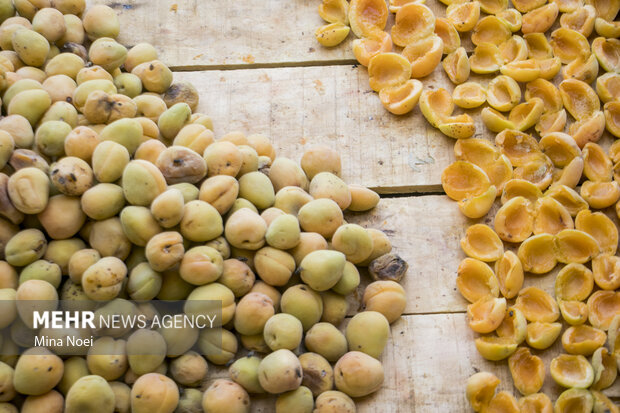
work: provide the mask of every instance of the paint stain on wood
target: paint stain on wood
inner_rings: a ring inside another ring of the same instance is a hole
[[[175,14],[178,10],[178,3],[177,5],[176,3],[171,5],[170,10],[171,12],[175,12]]]
[[[255,57],[250,54],[249,54],[245,56],[244,55],[242,59],[245,63],[252,64],[255,62]]]

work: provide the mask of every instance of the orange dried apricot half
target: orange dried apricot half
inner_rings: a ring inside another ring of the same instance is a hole
[[[337,23],[348,24],[348,11],[349,5],[346,0],[322,0],[321,4],[319,5],[318,10],[319,16],[329,23]]]
[[[536,393],[541,389],[545,378],[545,366],[543,362],[538,356],[532,355],[529,349],[525,347],[521,347],[509,357],[508,362],[510,372],[515,386],[520,393],[524,395],[528,395]]]
[[[498,46],[504,64],[516,61],[524,60],[528,58],[528,47],[527,43],[523,37],[517,35],[513,35],[512,37],[503,43]]]
[[[606,120],[603,111],[599,110],[590,117],[574,122],[569,128],[569,133],[576,141],[579,147],[583,147],[588,142],[597,142],[602,136],[606,126]]]
[[[506,309],[506,299],[489,296],[486,296],[467,306],[467,312],[468,324],[473,331],[480,333],[489,333],[495,330],[501,323],[503,321]]]
[[[475,339],[475,346],[481,356],[490,361],[497,361],[505,359],[515,352],[518,345],[511,338],[492,336],[483,336]]]
[[[539,153],[531,159],[526,165],[515,168],[514,173],[514,177],[527,180],[533,183],[542,190],[546,189],[552,182],[554,169],[553,164],[547,156],[541,153]]]
[[[519,247],[517,254],[522,263],[524,270],[535,274],[543,274],[552,270],[557,263],[557,248],[555,244],[555,236],[550,234],[539,234],[526,239]]]
[[[419,104],[421,112],[429,123],[437,129],[442,122],[444,118],[451,116],[454,110],[454,104],[450,94],[445,88],[439,88],[435,90],[425,90],[421,93]]]
[[[442,61],[442,66],[451,81],[455,84],[459,84],[465,82],[469,77],[471,69],[469,59],[465,50],[463,47],[458,47],[455,51],[448,54]]]
[[[571,388],[561,393],[556,402],[554,408],[554,413],[572,413],[591,412],[594,404],[592,395],[589,391],[582,388]]]
[[[582,81],[574,79],[566,79],[561,82],[559,86],[560,94],[562,98],[563,104],[566,109],[575,119],[580,120],[593,117],[592,116],[595,112],[600,111],[600,102],[594,90],[586,83]]]
[[[535,216],[533,228],[533,232],[536,234],[541,234],[546,233],[554,235],[564,229],[570,229],[574,228],[573,220],[569,212],[561,203],[550,197],[542,197],[535,203]]]
[[[584,181],[581,187],[580,194],[592,209],[603,209],[609,207],[615,203],[620,199],[620,187],[616,181],[605,182]]]
[[[554,56],[560,58],[563,64],[568,64],[573,60],[581,58],[585,60],[590,54],[590,47],[587,38],[577,31],[565,28],[559,28],[552,32],[550,42],[554,52]]]
[[[456,161],[443,170],[441,179],[443,188],[446,194],[454,200],[459,201],[468,197],[480,195],[487,190],[490,185],[489,179],[484,171],[479,167],[470,162],[464,161]]]
[[[582,153],[584,160],[584,173],[587,178],[592,181],[602,182],[611,181],[613,174],[613,167],[611,159],[608,156],[605,151],[599,144],[589,142],[582,148]]]
[[[581,151],[572,137],[566,133],[558,132],[554,132],[546,135],[540,139],[539,144],[540,150],[551,159],[555,166],[559,168],[565,167],[576,157],[581,157]]]
[[[530,11],[524,14],[522,20],[522,27],[521,29],[524,34],[531,33],[544,33],[553,25],[558,15],[559,9],[556,3],[551,2]]]
[[[561,386],[571,388],[581,389],[588,388],[592,383],[594,379],[594,375],[592,367],[586,358],[581,355],[576,355],[562,354],[552,359],[550,366],[550,373],[555,382]]]
[[[588,317],[588,311],[587,304],[581,301],[572,301],[558,300],[558,304],[563,318],[569,325],[579,325],[585,323]]]
[[[333,23],[319,27],[315,32],[315,36],[318,42],[322,45],[326,47],[333,47],[343,42],[348,35],[350,30],[350,28],[342,23],[338,22],[337,23]]]
[[[521,100],[521,90],[517,82],[510,77],[503,75],[499,75],[490,81],[487,87],[487,100],[490,106],[499,111],[505,112],[510,110],[516,106]]]
[[[597,77],[599,70],[599,63],[594,54],[592,54],[584,61],[583,59],[579,58],[564,66],[562,73],[563,79],[575,79],[583,81],[587,83],[592,83]]]
[[[549,133],[558,132],[563,132],[567,121],[567,115],[565,110],[562,109],[556,112],[551,112],[543,113],[539,121],[535,126],[535,130],[543,137]]]
[[[371,59],[378,54],[383,53],[387,53],[392,51],[392,41],[389,33],[382,31],[377,31],[372,33],[369,37],[354,40],[352,43],[353,54],[359,63],[364,66],[368,66]]]
[[[506,24],[513,33],[517,32],[521,29],[522,21],[522,15],[517,9],[509,8],[498,13],[495,15],[499,18]]]
[[[462,238],[460,242],[461,247],[468,256],[487,262],[492,262],[498,260],[503,254],[504,250],[502,241],[494,230],[488,226],[483,224],[476,224],[471,226],[466,230],[465,237]]]
[[[618,244],[618,229],[613,221],[606,215],[600,212],[595,212],[593,213],[589,210],[585,210],[578,213],[575,222],[575,228],[589,234],[598,242],[602,254],[611,255],[615,255]]]
[[[618,373],[618,370],[615,356],[609,352],[607,348],[603,347],[600,347],[593,353],[591,362],[594,372],[594,382],[591,387],[591,389],[602,390],[609,387],[614,383]]]
[[[510,39],[512,33],[508,26],[501,21],[498,17],[490,15],[483,18],[478,21],[471,34],[471,40],[474,45],[479,45],[485,43],[491,43],[498,46]]]
[[[476,1],[469,1],[471,2],[455,3],[449,5],[446,10],[446,18],[453,24],[457,31],[462,32],[466,32],[473,29],[478,21],[480,16],[480,3]]]
[[[541,154],[541,153],[538,147],[538,143],[532,136],[522,132],[514,130],[505,130],[498,134],[495,139],[495,143],[502,153],[507,156],[514,166],[524,166],[531,162]]]
[[[556,185],[548,190],[544,195],[551,197],[555,199],[563,205],[569,212],[572,216],[576,216],[580,210],[588,209],[588,204],[576,191],[571,188],[564,185]]]
[[[435,27],[434,32],[442,39],[444,46],[443,53],[448,54],[453,52],[457,50],[461,45],[460,35],[452,23],[446,18],[436,18],[435,23]]]
[[[561,27],[577,31],[584,35],[585,37],[589,37],[594,28],[595,20],[597,16],[595,8],[590,5],[586,5],[575,10],[569,13],[564,13],[560,18],[560,23]]]
[[[616,137],[620,137],[620,102],[616,101],[612,101],[614,102],[609,102],[604,105],[604,111],[606,124],[606,128],[610,133]]]
[[[573,263],[565,266],[558,274],[555,281],[555,295],[558,300],[567,300],[582,301],[588,298],[594,286],[593,273],[585,265]]]
[[[473,410],[478,412],[485,408],[493,397],[495,393],[495,389],[499,385],[500,381],[494,374],[487,372],[478,372],[468,378],[466,385],[466,396]]]
[[[453,101],[458,107],[469,109],[478,107],[486,102],[486,89],[477,82],[466,82],[455,87],[452,96]]]
[[[408,3],[400,8],[396,14],[395,23],[391,30],[392,40],[398,46],[404,47],[414,42],[425,38],[433,34],[435,27],[435,17],[432,11],[425,5],[417,3]]]
[[[603,331],[593,327],[583,324],[569,327],[562,335],[562,344],[565,351],[570,354],[577,354],[587,356],[591,355],[600,347],[604,345],[607,337]]]
[[[527,325],[527,332],[526,341],[529,346],[535,349],[542,350],[550,347],[556,341],[560,334],[562,329],[562,324],[558,322],[549,323],[543,322],[532,322]]]
[[[503,75],[506,75],[519,82],[530,82],[541,76],[541,68],[537,59],[527,59],[525,60],[511,62],[501,66],[500,70]]]
[[[515,129],[516,127],[505,115],[496,110],[489,107],[484,107],[481,112],[481,118],[486,128],[493,132],[500,132],[507,129]]]
[[[553,57],[553,50],[544,33],[536,32],[534,33],[526,33],[523,37],[526,42],[527,47],[528,51],[528,57],[535,59],[545,59]]]
[[[556,243],[558,252],[557,256],[557,260],[562,263],[585,263],[600,253],[600,248],[596,240],[590,235],[582,231],[571,229],[565,229],[556,234]]]
[[[536,393],[520,398],[519,401],[519,406],[521,410],[521,413],[553,413],[553,406],[551,401],[548,396],[543,393]]]
[[[540,189],[530,182],[522,179],[511,179],[505,184],[501,198],[501,203],[504,204],[509,200],[515,197],[520,196],[524,197],[529,200],[533,204],[535,204],[537,200],[543,196],[542,192]]]
[[[587,302],[588,308],[588,320],[592,326],[606,331],[610,326],[613,319],[616,315],[620,314],[620,293],[606,290],[601,290],[594,293],[589,297]]]
[[[516,130],[524,131],[534,126],[539,121],[544,109],[544,102],[539,97],[534,97],[524,102],[519,104],[512,109],[509,115],[508,120],[514,124]]]
[[[492,207],[497,195],[498,191],[495,185],[491,185],[486,191],[479,195],[463,199],[458,202],[459,209],[466,217],[474,219],[480,218],[486,215]]]
[[[411,76],[411,64],[406,58],[399,54],[398,53],[382,53],[378,54],[371,59],[368,68],[370,88],[377,92],[386,87],[397,86],[407,81]]]
[[[522,287],[524,278],[523,268],[520,259],[511,251],[505,251],[503,255],[495,264],[495,272],[501,294],[508,299],[514,298]]]
[[[523,313],[526,319],[531,322],[542,322],[551,323],[556,321],[559,317],[559,309],[555,300],[545,291],[537,287],[528,287],[521,290],[518,295],[515,303],[515,307],[519,308]]]
[[[592,259],[592,268],[594,280],[598,287],[604,290],[614,290],[620,288],[620,257],[613,255],[606,255],[602,254]]]
[[[503,62],[499,49],[497,46],[491,43],[482,43],[477,45],[469,59],[471,71],[480,74],[487,74],[497,72],[500,68]]]
[[[496,213],[494,220],[494,227],[496,232],[501,239],[507,242],[521,242],[528,238],[532,233],[534,224],[534,211],[533,206],[525,197],[515,197],[506,202]]]
[[[509,338],[518,344],[520,344],[525,340],[527,333],[527,321],[522,313],[518,308],[511,307],[507,309],[503,320],[496,330],[496,334],[500,337]]]
[[[386,109],[393,114],[400,115],[408,113],[414,108],[418,101],[423,89],[423,85],[419,80],[411,79],[402,84],[384,88],[379,91],[379,97],[381,102]]]
[[[456,284],[461,295],[471,303],[473,303],[488,295],[495,297],[499,297],[499,286],[498,281],[492,269],[485,263],[479,260],[468,257],[462,260],[457,270],[457,279]]]
[[[379,30],[383,30],[387,22],[388,14],[388,10],[387,3],[383,0],[351,0],[349,6],[349,12],[348,14],[350,26],[355,35],[361,38],[369,36]]]
[[[443,40],[438,36],[433,34],[421,39],[411,42],[403,49],[402,54],[405,57],[411,62],[411,77],[416,78],[421,78],[427,76],[432,73],[441,60],[443,52]]]

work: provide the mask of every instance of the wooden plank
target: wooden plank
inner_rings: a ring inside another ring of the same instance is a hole
[[[122,27],[119,41],[128,46],[141,42],[149,42],[156,46],[163,61],[178,70],[190,70],[222,68],[285,66],[300,66],[355,63],[350,44],[356,38],[352,32],[344,42],[334,48],[326,48],[318,44],[314,36],[315,29],[326,23],[318,15],[317,8],[321,1],[296,0],[290,1],[269,0],[258,2],[245,2],[206,0],[155,0],[89,0],[88,4],[107,4],[117,10]],[[427,4],[437,16],[445,16],[445,6],[436,0],[429,0]],[[385,29],[389,31],[394,21],[394,16],[391,12]]]
[[[464,236],[466,228],[473,223],[482,222],[493,226],[492,216],[478,220],[469,220],[461,214],[456,203],[445,196],[434,195],[415,197],[382,199],[377,208],[367,214],[349,214],[346,220],[368,227],[377,228],[388,234],[395,252],[402,256],[409,264],[409,271],[402,283],[408,295],[407,314],[415,314],[465,312],[468,303],[456,290],[456,271],[460,262],[465,256],[460,247],[460,239]],[[552,294],[555,276],[555,271],[547,275],[526,275],[524,286],[537,286]],[[353,308],[359,308],[359,298],[363,293],[363,285],[357,297],[352,303]]]
[[[329,66],[325,67],[311,67],[175,73],[175,79],[191,81],[199,89],[201,98],[199,110],[213,117],[216,138],[231,130],[241,130],[247,133],[261,133],[271,137],[280,155],[299,159],[305,147],[320,143],[334,147],[342,154],[344,178],[348,181],[372,187],[382,193],[423,192],[441,191],[440,180],[441,171],[454,160],[453,150],[454,140],[445,136],[426,122],[418,107],[405,116],[395,116],[384,110],[377,96],[368,86],[368,76],[365,68],[349,66]],[[426,87],[438,87],[449,83],[443,71],[438,70],[426,80]],[[480,124],[477,130],[484,131]]]
[[[482,358],[478,353],[474,345],[474,337],[479,336],[468,328],[464,314],[406,315],[393,324],[391,330],[392,336],[382,357],[385,373],[385,381],[383,387],[375,394],[356,400],[359,413],[374,413],[379,405],[382,412],[419,412],[440,411],[467,412],[471,410],[465,395],[466,380],[473,374],[479,371],[493,372],[501,381],[497,391],[504,390],[511,392],[517,398],[522,397],[512,383],[507,361],[491,362]],[[545,365],[547,373],[542,391],[554,401],[564,389],[554,382],[549,372],[549,366],[552,359],[562,352],[559,338],[554,346],[545,351],[532,352],[541,357]],[[274,397],[252,397],[252,412],[273,412]],[[216,367],[211,370],[207,385],[214,379],[228,377],[225,369]],[[620,397],[620,381],[616,381],[614,385],[604,391],[609,397]]]

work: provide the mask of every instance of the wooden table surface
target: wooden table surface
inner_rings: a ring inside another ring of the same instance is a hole
[[[383,110],[377,95],[369,89],[366,68],[357,65],[351,51],[352,32],[343,44],[330,49],[319,46],[314,37],[314,30],[324,23],[317,13],[319,0],[130,0],[121,1],[95,0],[88,3],[107,3],[119,13],[121,24],[120,42],[129,47],[144,40],[155,45],[163,61],[175,70],[175,80],[190,80],[200,91],[199,111],[213,117],[216,138],[233,129],[270,136],[279,154],[299,160],[304,149],[315,143],[329,144],[342,154],[344,178],[347,182],[366,185],[383,194],[379,206],[370,213],[349,217],[350,221],[383,230],[390,236],[396,252],[409,262],[409,271],[403,283],[409,299],[405,315],[392,325],[392,337],[382,358],[386,374],[383,388],[371,396],[357,400],[358,413],[420,412],[471,412],[465,396],[465,380],[476,371],[492,371],[502,380],[499,389],[518,393],[512,384],[506,362],[488,362],[477,353],[473,341],[475,335],[466,325],[466,302],[455,289],[456,268],[464,256],[458,244],[467,226],[474,222],[461,215],[456,204],[443,195],[439,179],[443,168],[454,160],[453,149],[454,141],[430,126],[417,108],[405,116],[394,116]],[[550,360],[561,350],[559,339],[554,348],[540,354],[548,369],[543,391],[555,399],[562,389],[554,383],[548,372]],[[454,88],[439,65],[434,73],[423,80],[425,88]],[[552,293],[554,273],[546,276],[526,276],[526,285],[536,285]],[[253,401],[253,412],[273,412],[273,398],[263,397]],[[495,138],[484,127],[476,111],[468,111],[476,115],[477,137]],[[445,7],[436,0],[427,0],[427,5],[439,16],[445,16]],[[620,380],[604,393],[615,397],[620,396]],[[226,377],[225,369],[211,368],[210,377]],[[471,44],[466,38],[463,43],[469,50]],[[394,22],[391,14],[388,26]]]

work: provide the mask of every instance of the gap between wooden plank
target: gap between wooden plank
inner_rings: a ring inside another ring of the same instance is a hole
[[[174,72],[203,71],[203,72],[216,70],[221,71],[256,69],[279,68],[304,67],[342,66],[351,65],[359,65],[356,59],[335,59],[333,60],[320,60],[283,62],[244,64],[232,64],[228,65],[224,64],[212,65],[172,65],[168,67]]]

